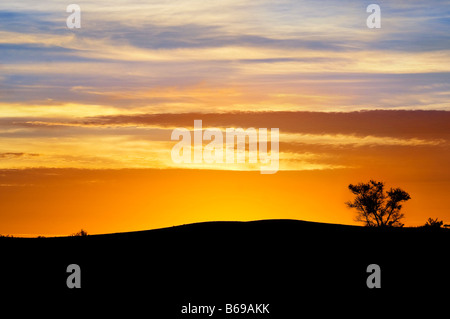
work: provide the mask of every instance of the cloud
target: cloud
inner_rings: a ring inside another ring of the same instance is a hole
[[[400,147],[446,147],[450,140],[450,132],[447,127],[450,113],[434,111],[369,111],[365,112],[339,113],[284,112],[244,113],[204,114],[146,114],[142,115],[89,117],[82,120],[70,120],[52,121],[47,119],[21,121],[16,119],[4,124],[11,127],[22,128],[17,131],[13,130],[1,134],[4,138],[11,137],[48,138],[52,137],[85,139],[94,137],[101,138],[123,137],[129,140],[150,142],[154,141],[169,142],[172,129],[178,127],[185,127],[191,129],[195,119],[202,119],[204,128],[213,127],[219,127],[223,129],[230,127],[280,128],[280,142],[284,145],[286,152],[302,153],[306,149],[310,149],[320,153],[325,153],[332,149],[393,146]]]
[[[366,28],[366,4],[358,1],[259,1],[237,1],[205,2],[200,0],[166,1],[110,1],[81,2],[82,14],[82,29],[68,30],[65,24],[67,4],[52,0],[44,0],[37,3],[29,1],[0,3],[0,48],[1,76],[0,101],[7,103],[41,106],[79,105],[84,109],[92,105],[105,107],[105,113],[111,108],[142,113],[179,112],[221,112],[243,110],[274,111],[297,111],[301,110],[344,111],[379,108],[448,109],[448,87],[438,86],[450,82],[450,36],[447,31],[449,9],[439,1],[430,1],[426,6],[415,2],[395,2],[381,1],[383,25],[378,31]],[[223,90],[234,91],[230,94],[222,94]]]
[[[450,119],[450,112],[444,111],[404,111],[374,110],[373,111],[351,112],[243,112],[209,113],[159,114],[144,114],[88,117],[80,121],[72,122],[81,125],[122,125],[127,124],[155,126],[172,128],[177,127],[192,127],[195,119],[202,119],[205,127],[247,127],[280,128],[280,132],[315,134],[354,134],[358,136],[380,136],[430,138],[447,137],[450,133],[448,126]]]
[[[321,112],[248,112],[120,115],[73,118],[18,117],[1,119],[2,128],[0,148],[10,151],[0,156],[2,168],[45,167],[72,167],[96,169],[103,168],[167,168],[257,170],[259,166],[234,165],[223,167],[219,165],[177,165],[171,161],[170,152],[175,142],[170,139],[171,131],[178,126],[193,129],[194,120],[199,119],[203,120],[203,128],[218,127],[224,129],[229,127],[280,128],[280,170],[294,170],[341,169],[369,165],[398,165],[402,161],[409,163],[419,162],[427,166],[424,170],[435,170],[448,161],[450,134],[449,128],[450,112],[440,111],[377,111],[329,113]],[[24,154],[39,154],[40,157]]]
[[[5,158],[10,158],[27,157],[33,157],[40,156],[40,154],[32,153],[22,153],[8,152],[6,153],[0,153],[0,159]]]
[[[125,114],[95,116],[75,117],[17,117],[3,118],[0,122],[3,129],[0,133],[3,137],[26,136],[38,136],[118,134],[131,136],[148,134],[153,135],[179,127],[193,128],[194,120],[201,119],[204,127],[279,128],[281,132],[293,137],[297,135],[305,137],[312,136],[318,136],[324,141],[333,136],[337,138],[336,143],[340,141],[350,144],[366,143],[372,141],[381,141],[385,138],[395,144],[402,144],[400,140],[409,139],[414,144],[426,143],[440,144],[442,140],[450,140],[450,131],[448,127],[450,120],[450,112],[446,111],[378,110],[355,112],[241,112],[207,113]],[[166,138],[167,134],[160,137]]]

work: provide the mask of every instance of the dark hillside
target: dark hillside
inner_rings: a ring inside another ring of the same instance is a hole
[[[446,290],[450,279],[446,274],[449,268],[448,249],[450,241],[450,230],[429,231],[422,229],[377,229],[289,220],[265,220],[252,222],[208,222],[147,231],[78,237],[50,238],[0,238],[2,284],[2,288],[12,292],[32,293],[36,296],[61,296],[66,300],[77,298],[91,302],[108,299],[107,310],[113,305],[127,307],[131,303],[136,310],[147,306],[152,312],[165,313],[164,318],[179,318],[181,306],[188,303],[208,304],[245,303],[271,303],[272,313],[263,318],[281,318],[273,314],[302,313],[298,306],[311,307],[324,302],[353,303],[354,298],[365,300],[385,300],[387,296],[407,293],[414,297]],[[81,289],[68,289],[66,285],[66,269],[69,264],[78,264],[81,268]],[[370,289],[366,287],[367,266],[374,263],[381,267],[381,289]],[[219,318],[225,314],[216,313],[214,317]]]

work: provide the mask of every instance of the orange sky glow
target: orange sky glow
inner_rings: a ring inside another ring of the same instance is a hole
[[[284,218],[355,225],[354,213],[343,204],[352,198],[347,185],[373,179],[386,182],[386,187],[400,187],[410,193],[412,199],[404,204],[405,226],[423,225],[429,216],[450,223],[450,168],[450,55],[447,8],[438,3],[425,5],[413,2],[381,3],[383,19],[382,29],[367,29],[365,6],[356,1],[326,1],[322,3],[302,1],[234,1],[208,2],[196,0],[176,1],[109,1],[106,7],[102,1],[80,3],[83,21],[80,29],[67,29],[65,5],[55,0],[44,0],[37,3],[30,1],[2,1],[0,7],[0,73],[0,234],[20,236],[51,236],[68,235],[82,228],[93,234],[142,230],[212,220],[247,220]],[[259,174],[259,165],[227,163],[174,163],[170,151],[177,142],[170,139],[172,131],[180,127],[193,131],[194,120],[203,120],[203,128],[257,128],[279,128],[279,171],[272,175]]]

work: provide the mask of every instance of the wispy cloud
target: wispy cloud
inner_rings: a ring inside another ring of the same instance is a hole
[[[8,153],[0,153],[0,158],[14,158],[23,157],[27,157],[32,156],[30,157],[39,156],[39,154],[33,153],[18,153],[10,152]]]
[[[448,112],[350,112],[355,110],[378,109],[449,110],[450,81],[449,7],[439,0],[424,4],[413,1],[381,1],[383,28],[372,31],[365,26],[367,4],[359,1],[236,1],[206,2],[198,0],[170,1],[79,1],[82,11],[82,29],[70,30],[66,27],[66,5],[57,0],[43,0],[38,3],[31,1],[3,1],[0,5],[0,99],[2,150],[2,166],[90,167],[169,166],[166,154],[171,145],[168,136],[170,129],[178,126],[191,127],[194,119],[202,119],[208,127],[279,127],[286,150],[281,154],[286,163],[310,163],[312,167],[339,167],[326,155],[334,154],[333,148],[430,147],[441,148],[448,140]],[[312,155],[319,147],[322,160],[305,156],[300,147],[307,148]],[[10,154],[41,154],[36,156]],[[323,113],[301,111],[329,111]]]
[[[413,1],[381,1],[383,28],[370,31],[365,25],[365,4],[358,1],[257,1],[206,2],[197,0],[181,1],[81,1],[82,29],[70,30],[65,27],[65,5],[58,1],[45,0],[38,3],[31,1],[5,1],[0,4],[0,62],[0,101],[47,107],[49,100],[55,109],[67,104],[92,105],[117,108],[122,112],[159,112],[169,109],[175,112],[247,110],[347,110],[381,108],[448,109],[446,93],[450,88],[441,86],[450,82],[450,36],[447,31],[449,10],[442,1],[431,1],[426,5]],[[220,94],[225,90],[232,94]]]
[[[203,128],[218,127],[224,130],[229,127],[280,128],[280,170],[323,170],[347,168],[362,165],[368,161],[387,161],[393,157],[416,152],[415,159],[433,157],[435,163],[440,162],[445,163],[449,155],[450,132],[448,126],[450,113],[442,111],[368,111],[364,112],[321,113],[317,112],[274,112],[252,113],[247,112],[203,114],[199,113],[175,114],[152,114],[122,115],[76,118],[65,117],[55,118],[19,117],[5,118],[0,121],[2,127],[0,149],[7,150],[0,155],[0,168],[48,167],[105,168],[173,168],[231,170],[260,170],[258,165],[241,164],[225,165],[204,163],[196,165],[174,163],[171,159],[170,152],[175,143],[170,137],[173,129],[177,127],[185,127],[192,130],[195,119],[203,119]]]

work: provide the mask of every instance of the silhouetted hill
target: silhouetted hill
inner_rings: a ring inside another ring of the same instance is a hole
[[[178,318],[181,306],[188,303],[207,304],[244,303],[271,303],[272,314],[263,318],[280,318],[273,314],[301,314],[309,307],[326,302],[354,302],[351,298],[378,300],[390,295],[406,293],[414,297],[439,291],[450,282],[446,273],[450,265],[448,258],[448,245],[450,241],[450,230],[430,231],[420,228],[380,229],[289,220],[265,220],[249,222],[207,222],[145,231],[76,237],[42,238],[0,238],[2,256],[1,271],[3,275],[2,288],[11,291],[56,294],[66,300],[80,299],[86,302],[99,302],[98,295],[112,303],[103,307],[134,304],[133,308],[150,307],[154,313],[164,313],[163,318]],[[78,264],[81,268],[81,289],[68,289],[66,285],[66,269],[69,264]],[[369,289],[366,284],[367,266],[374,263],[381,267],[381,289]],[[220,318],[222,314],[215,314],[213,318]]]

